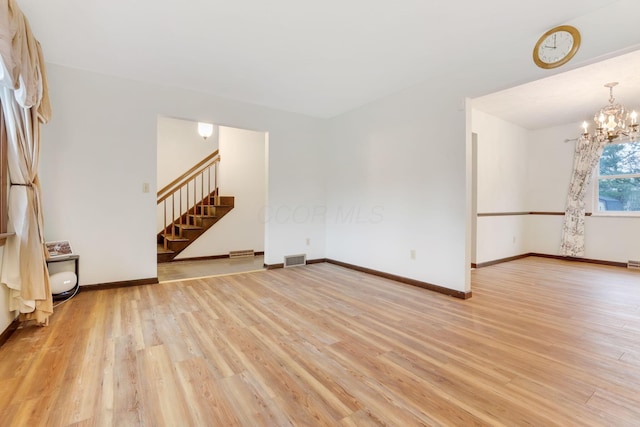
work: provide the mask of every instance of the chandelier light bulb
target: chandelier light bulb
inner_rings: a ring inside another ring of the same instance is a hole
[[[588,132],[588,123],[585,121],[584,120],[582,125],[584,133],[587,134]]]
[[[634,109],[631,114],[631,124],[633,125],[637,124],[637,113]]]

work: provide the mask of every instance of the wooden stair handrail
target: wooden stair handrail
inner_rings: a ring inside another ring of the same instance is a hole
[[[182,183],[182,182],[190,180],[192,174],[195,175],[197,171],[198,173],[200,168],[207,165],[208,162],[214,163],[215,161],[219,161],[219,150],[215,150],[214,152],[204,158],[199,162],[179,177],[175,179],[169,184],[161,189],[157,194],[158,200],[158,204],[160,203],[168,197],[170,193],[164,196],[164,198],[160,199],[160,196],[166,192]]]

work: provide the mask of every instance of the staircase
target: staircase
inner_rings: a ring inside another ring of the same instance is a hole
[[[158,199],[159,217],[163,218],[160,226],[161,230],[157,235],[157,263],[172,261],[175,257],[234,208],[234,196],[219,196],[217,184],[217,168],[220,158],[217,150],[158,192]]]

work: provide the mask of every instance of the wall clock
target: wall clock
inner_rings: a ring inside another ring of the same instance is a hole
[[[533,50],[533,59],[536,65],[545,69],[550,69],[558,67],[568,62],[575,55],[579,48],[581,39],[579,31],[575,27],[567,25],[563,25],[551,29],[541,36],[537,42]]]

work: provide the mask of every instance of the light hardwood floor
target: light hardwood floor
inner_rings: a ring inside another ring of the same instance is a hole
[[[640,425],[640,274],[625,269],[559,261],[533,257],[473,271],[473,298],[464,301],[328,264],[110,290],[83,292],[57,310],[48,328],[20,328],[0,350],[0,426],[81,426],[100,425],[129,426],[345,426],[482,425],[499,426]]]
[[[234,258],[228,258],[207,260],[176,261],[164,263],[159,263],[157,266],[158,280],[161,282],[179,280],[234,273],[255,271],[264,269],[264,255],[255,255],[257,256]]]

